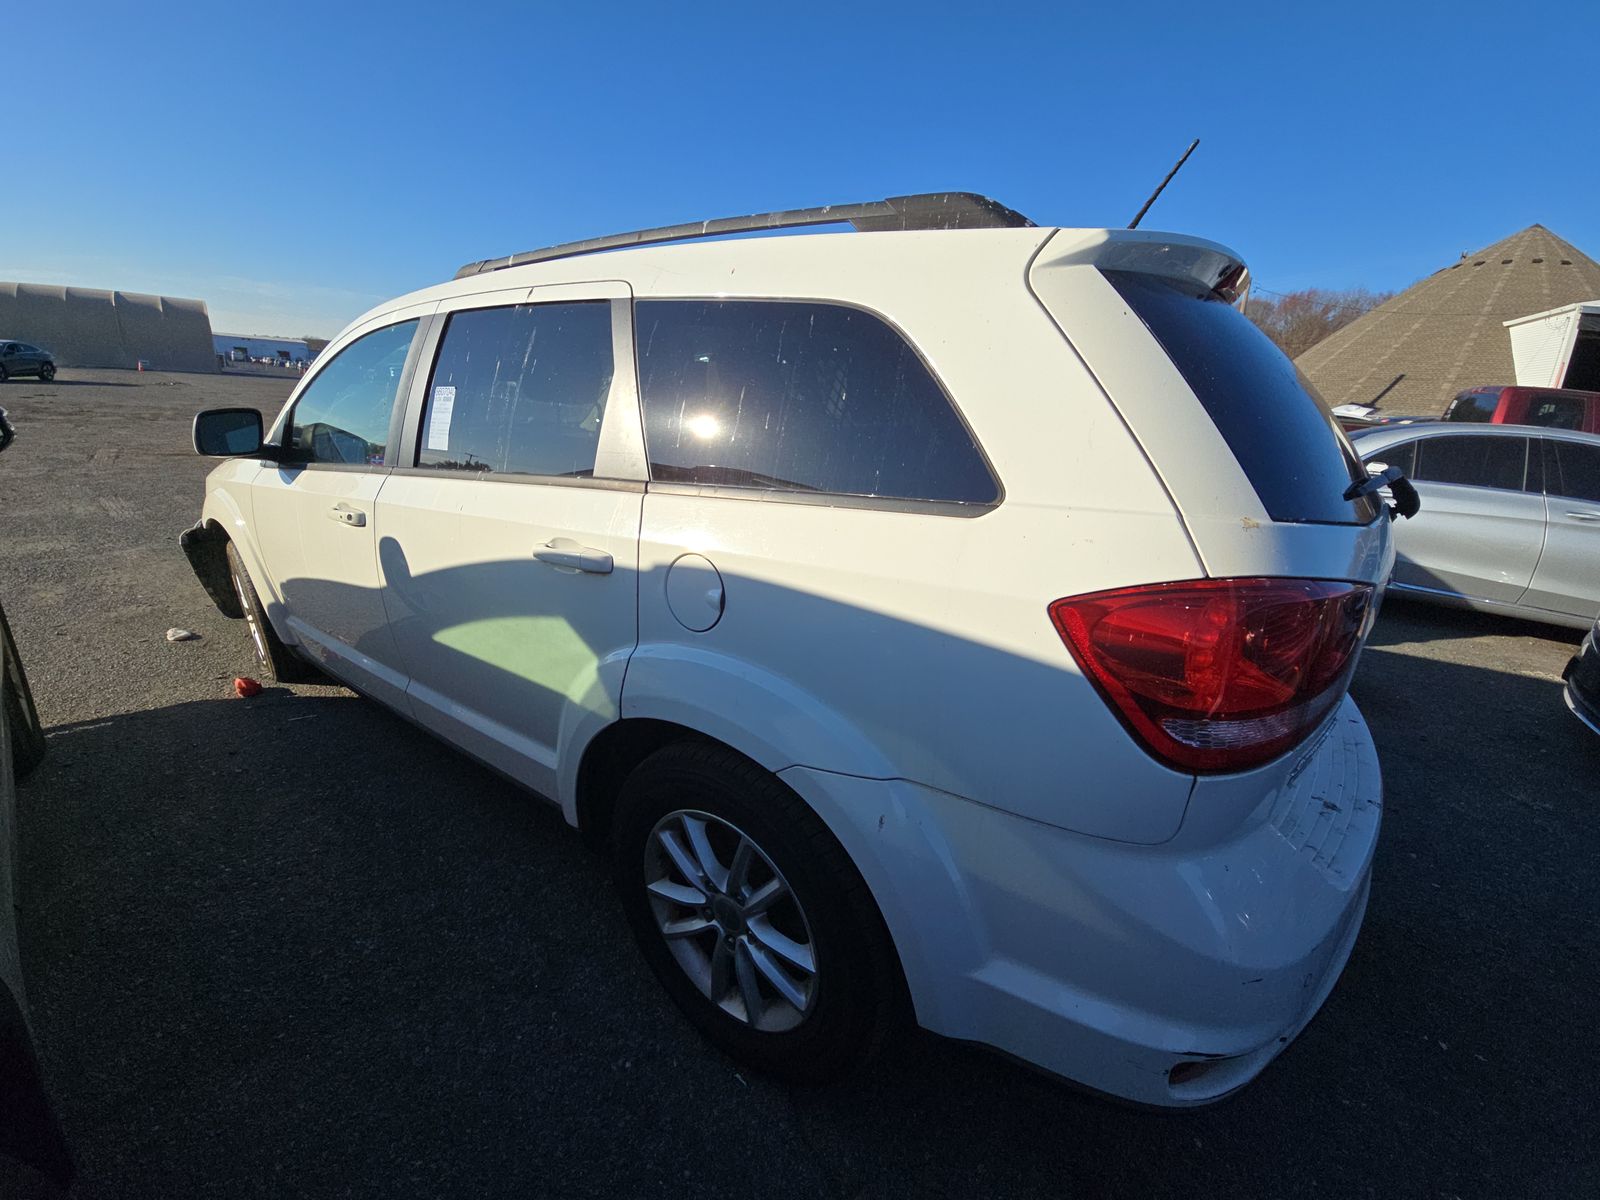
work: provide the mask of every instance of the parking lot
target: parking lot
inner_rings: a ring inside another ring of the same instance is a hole
[[[1259,1081],[1223,1105],[1186,1113],[1145,1113],[1086,1096],[979,1050],[918,1034],[854,1084],[819,1090],[775,1086],[720,1059],[676,1013],[635,952],[603,867],[553,810],[339,686],[278,687],[241,701],[230,682],[253,667],[243,628],[212,609],[176,544],[198,514],[206,464],[188,448],[191,414],[215,403],[278,408],[293,379],[66,371],[55,385],[14,382],[0,389],[19,436],[0,464],[0,587],[49,732],[50,759],[20,793],[23,948],[46,1069],[80,1163],[82,1196],[264,1195],[1135,1196],[1600,1195],[1600,1091],[1590,1053],[1600,967],[1600,744],[1565,712],[1558,680],[1578,633],[1390,601],[1353,688],[1377,739],[1386,779],[1385,823],[1366,928],[1324,1013]],[[169,626],[196,631],[199,641],[167,643]]]

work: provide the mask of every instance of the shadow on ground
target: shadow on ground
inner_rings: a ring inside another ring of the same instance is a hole
[[[765,1196],[1595,1194],[1594,1076],[1573,1038],[1600,974],[1595,747],[1566,716],[1552,680],[1404,654],[1390,646],[1451,634],[1460,614],[1386,612],[1355,687],[1379,739],[1389,790],[1370,915],[1345,977],[1319,1019],[1255,1085],[1219,1107],[1174,1115],[1137,1112],[1074,1092],[975,1049],[916,1034],[884,1063],[845,1087],[789,1090],[743,1073],[698,1040],[665,1001],[634,952],[602,864],[549,808],[370,703],[326,689],[184,703],[53,728],[48,762],[22,794],[25,942],[50,1070],[89,1195],[632,1195]],[[1512,734],[1501,712],[1548,709],[1550,720]]]

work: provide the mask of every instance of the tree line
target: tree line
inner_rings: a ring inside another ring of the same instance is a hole
[[[1338,330],[1392,297],[1393,292],[1374,292],[1364,288],[1338,290],[1309,288],[1285,294],[1253,292],[1245,304],[1245,315],[1267,334],[1289,358],[1294,359]]]

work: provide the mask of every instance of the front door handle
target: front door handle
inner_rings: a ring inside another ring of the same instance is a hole
[[[326,515],[332,520],[353,527],[364,527],[366,523],[366,514],[362,511],[342,503],[334,506],[328,510]]]
[[[613,559],[610,554],[600,550],[583,546],[569,539],[559,538],[547,543],[535,551],[534,558],[538,561],[562,570],[599,574],[610,574],[613,570]]]
[[[1588,522],[1600,522],[1600,512],[1592,511],[1583,511],[1569,511],[1564,514],[1568,517],[1579,521]]]

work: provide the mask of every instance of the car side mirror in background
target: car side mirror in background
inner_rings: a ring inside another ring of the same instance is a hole
[[[1390,520],[1395,520],[1397,516],[1409,519],[1415,516],[1421,507],[1420,497],[1411,483],[1399,467],[1392,467],[1380,461],[1374,460],[1366,463],[1368,478],[1365,482],[1353,483],[1344,494],[1344,499],[1351,500],[1388,488],[1392,500],[1387,509]]]
[[[194,419],[192,434],[194,447],[198,454],[219,457],[257,455],[263,452],[263,425],[261,415],[257,410],[248,408],[219,408],[199,412]]]

